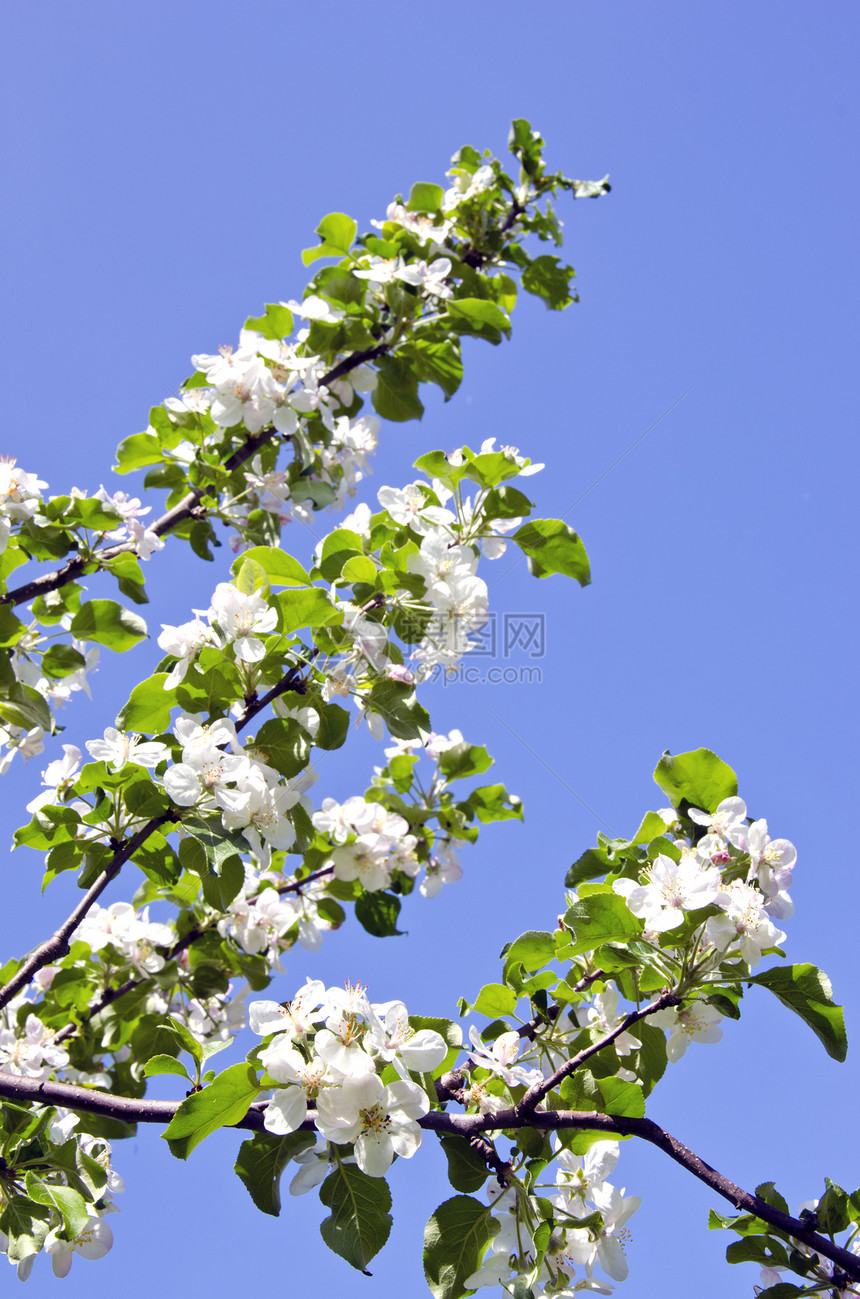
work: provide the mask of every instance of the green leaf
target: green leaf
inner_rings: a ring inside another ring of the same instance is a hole
[[[440,1143],[448,1161],[448,1179],[455,1190],[466,1193],[478,1191],[485,1183],[489,1175],[489,1170],[484,1159],[473,1149],[466,1138],[455,1135],[442,1136]]]
[[[4,693],[0,698],[0,719],[5,723],[20,726],[27,730],[35,726],[41,727],[47,732],[51,732],[53,725],[50,709],[42,695],[32,687],[24,685],[19,682],[15,682],[6,688]]]
[[[418,703],[412,686],[397,681],[383,680],[375,683],[367,697],[367,704],[371,711],[377,712],[383,719],[392,737],[400,739],[412,739],[421,737],[422,732],[426,733],[430,731],[430,719],[425,709]]]
[[[158,438],[148,433],[138,433],[121,440],[117,448],[117,458],[116,473],[125,474],[147,466],[162,463],[163,455]]]
[[[26,1196],[9,1193],[0,1220],[0,1229],[9,1236],[7,1255],[10,1262],[21,1262],[30,1256],[39,1252],[52,1224],[52,1215],[49,1208],[35,1203]]]
[[[25,624],[17,617],[8,605],[2,605],[0,609],[0,646],[9,646],[18,642],[26,630]],[[47,658],[48,654],[43,657]]]
[[[84,603],[72,621],[70,631],[79,639],[97,642],[119,652],[124,652],[147,636],[146,623],[140,616],[110,600],[95,600]]]
[[[176,1039],[185,1051],[189,1053],[197,1066],[203,1063],[202,1045],[198,1040],[179,1019],[168,1015],[166,1022],[161,1023],[160,1027],[167,1029]]]
[[[818,1220],[820,1230],[828,1235],[833,1236],[846,1230],[852,1220],[850,1198],[845,1190],[832,1182],[830,1178],[825,1179],[827,1188],[820,1200],[815,1212]]]
[[[457,779],[483,773],[492,765],[493,760],[483,746],[471,745],[466,742],[461,742],[444,751],[440,756],[439,761],[440,770],[447,780]]]
[[[472,1006],[472,1010],[493,1019],[509,1016],[514,1013],[518,1000],[517,995],[514,990],[503,984],[492,983],[482,987],[475,1002]],[[471,1189],[459,1187],[456,1189]]]
[[[562,264],[557,256],[543,255],[531,261],[522,274],[522,285],[530,293],[541,298],[549,309],[561,310],[575,300],[571,291],[571,281],[575,274],[573,268]]]
[[[328,592],[318,587],[311,587],[307,589],[283,591],[274,596],[272,602],[278,609],[278,630],[283,633],[289,633],[305,628],[339,624],[343,621],[343,612],[335,607],[329,597]]]
[[[508,148],[520,163],[525,173],[529,176],[534,176],[543,171],[542,152],[543,141],[538,132],[532,130],[530,123],[524,117],[512,121],[508,142]]]
[[[505,961],[507,967],[515,963],[521,964],[526,971],[530,972],[538,970],[555,958],[556,952],[554,937],[552,933],[545,931],[526,931],[510,944],[504,947],[501,954]]]
[[[117,528],[117,525],[122,523],[122,516],[116,507],[97,498],[73,498],[56,513],[57,502],[51,502],[47,508],[46,513],[52,520],[61,516],[64,523],[78,522],[85,527],[97,532],[106,532]]]
[[[355,555],[348,559],[344,565],[342,572],[343,578],[352,583],[364,583],[375,586],[379,571],[371,558],[364,555]]]
[[[189,836],[180,841],[178,852],[179,860],[184,870],[192,871],[200,877],[205,901],[216,910],[225,912],[244,884],[244,869],[241,859],[229,838],[220,836],[216,830],[186,822]]]
[[[135,686],[117,718],[117,727],[123,731],[135,733],[158,734],[166,731],[169,725],[173,700],[172,694],[165,691],[164,684],[169,674],[161,672],[153,675]]]
[[[348,733],[350,722],[350,713],[336,704],[326,704],[316,697],[312,698],[308,697],[308,701],[321,718],[319,728],[313,740],[315,746],[325,750],[332,750],[342,746]]]
[[[573,930],[573,942],[571,947],[561,949],[560,956],[567,958],[592,951],[601,944],[612,940],[625,942],[640,936],[644,923],[631,913],[622,897],[613,893],[600,893],[581,898],[565,913],[565,923]]]
[[[605,875],[612,869],[613,863],[605,849],[599,848],[591,848],[586,850],[578,860],[569,868],[565,878],[565,886],[570,889],[575,889],[585,882]]]
[[[663,1075],[667,1066],[666,1036],[662,1030],[641,1020],[634,1033],[643,1044],[639,1050],[636,1073],[642,1082],[644,1096],[648,1096]]]
[[[495,1227],[490,1208],[469,1196],[459,1195],[444,1202],[429,1219],[424,1233],[424,1271],[429,1288],[436,1299],[458,1299],[465,1293],[465,1281],[479,1267],[483,1250]]]
[[[246,1060],[227,1068],[206,1088],[184,1099],[162,1135],[175,1158],[185,1159],[198,1144],[218,1128],[235,1124],[243,1118],[260,1090],[254,1068]]]
[[[406,207],[411,211],[434,213],[440,210],[444,195],[442,188],[437,184],[422,182],[417,182],[412,186]]]
[[[776,1190],[774,1181],[761,1184],[755,1188],[755,1195],[769,1205],[778,1209],[786,1215],[790,1215],[790,1210],[787,1202],[783,1196]]]
[[[367,1274],[367,1265],[387,1241],[391,1227],[391,1197],[385,1178],[368,1176],[355,1165],[340,1163],[324,1182],[320,1190],[320,1201],[333,1212],[321,1223],[320,1232],[327,1246],[358,1270]]]
[[[397,929],[397,921],[401,908],[400,899],[392,894],[384,892],[362,893],[355,903],[355,912],[356,918],[366,931],[377,937],[400,935],[404,932]]]
[[[737,795],[737,778],[733,770],[710,750],[702,748],[672,756],[667,750],[660,760],[654,772],[654,780],[677,807],[683,802],[712,814],[722,800]]]
[[[69,645],[56,644],[50,647],[42,657],[42,672],[45,676],[56,679],[65,677],[86,666],[85,656]]]
[[[25,1185],[28,1196],[36,1203],[56,1210],[62,1218],[67,1237],[72,1240],[84,1229],[90,1216],[88,1206],[82,1195],[71,1187],[54,1184],[45,1180],[28,1170],[25,1176]]]
[[[418,376],[404,357],[383,356],[378,362],[378,382],[372,393],[372,403],[379,416],[397,423],[422,418],[424,410],[423,404],[418,396]]]
[[[599,1080],[599,1087],[604,1099],[605,1113],[620,1117],[633,1117],[640,1118],[645,1116],[645,1107],[643,1089],[635,1083],[626,1081],[616,1077],[604,1077]]]
[[[449,301],[446,305],[450,315],[467,321],[479,332],[483,332],[483,326],[490,326],[490,331],[497,330],[509,337],[511,330],[509,317],[505,311],[495,303],[482,298],[461,298]]]
[[[567,1107],[581,1112],[603,1112],[603,1098],[602,1093],[591,1071],[586,1068],[579,1068],[576,1072],[563,1079],[560,1085],[560,1094]]]
[[[449,462],[445,452],[438,450],[423,455],[416,460],[413,467],[424,473],[429,478],[439,478],[449,489],[453,490],[457,483],[468,476],[468,465],[453,465]]]
[[[463,366],[458,339],[446,338],[441,341],[436,342],[416,337],[405,351],[407,355],[413,359],[419,381],[424,382],[432,382],[441,387],[447,400],[457,391],[462,380]]]
[[[145,1064],[143,1072],[145,1077],[167,1074],[181,1076],[191,1081],[190,1077],[184,1065],[174,1057],[163,1054],[157,1054],[149,1059]]]
[[[482,823],[512,819],[523,820],[522,801],[515,795],[509,794],[505,786],[498,784],[490,786],[484,786],[472,790],[464,804],[458,806],[467,806]]]
[[[268,339],[278,341],[289,336],[293,328],[293,314],[283,303],[270,303],[265,305],[265,312],[263,316],[254,318],[248,318],[245,322],[245,328],[258,332]]]
[[[752,1235],[732,1243],[727,1247],[726,1258],[729,1263],[734,1264],[745,1262],[753,1262],[763,1267],[788,1267],[788,1256],[782,1245],[771,1237],[762,1235]]]
[[[785,1005],[807,1023],[822,1043],[829,1056],[841,1062],[845,1060],[847,1053],[847,1040],[842,1009],[833,1000],[830,980],[825,973],[812,964],[801,964],[777,968],[746,977],[745,981],[766,987]]]
[[[506,519],[519,518],[528,515],[534,504],[521,492],[512,486],[504,484],[489,491],[484,501],[483,508],[484,517],[488,519]]]
[[[281,1208],[280,1179],[283,1171],[289,1161],[313,1145],[315,1139],[313,1133],[296,1131],[285,1136],[276,1136],[265,1133],[258,1133],[241,1144],[234,1167],[235,1171],[245,1186],[257,1208],[272,1216],[278,1216]]]
[[[234,579],[234,583],[238,591],[242,594],[250,596],[257,591],[261,592],[264,599],[268,599],[270,593],[268,580],[265,570],[254,559],[244,556]]]
[[[232,565],[232,571],[235,575],[245,560],[251,560],[260,565],[266,573],[269,583],[273,587],[312,586],[312,581],[309,575],[294,557],[280,548],[260,546],[252,548],[237,558]]]
[[[330,582],[335,580],[341,576],[344,566],[350,558],[363,554],[363,545],[362,538],[352,530],[337,528],[324,539],[317,568],[324,578]]]
[[[657,813],[648,811],[645,815],[636,831],[629,841],[632,845],[648,844],[655,838],[665,835],[666,831],[666,825],[662,818]]]
[[[544,577],[558,573],[574,578],[583,587],[589,584],[591,579],[589,561],[584,545],[576,532],[561,520],[553,519],[535,519],[524,525],[512,537],[520,546],[527,557],[530,570],[536,577]]]
[[[289,778],[295,776],[307,766],[310,755],[310,742],[307,734],[297,721],[290,719],[271,718],[263,725],[254,738],[254,747],[264,761]]]
[[[357,224],[350,216],[335,212],[323,218],[316,230],[322,241],[319,245],[302,251],[302,259],[305,266],[321,257],[328,256],[342,257],[348,254],[357,232]]]

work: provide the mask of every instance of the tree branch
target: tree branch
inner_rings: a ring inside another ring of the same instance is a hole
[[[77,1022],[71,1021],[56,1033],[54,1038],[55,1042],[60,1043],[69,1039],[85,1024],[110,1005],[138,987],[155,981],[152,975],[136,978],[130,978],[117,987],[107,989],[90,1005]],[[215,927],[217,922],[204,926],[195,926],[190,930],[169,949],[166,960],[172,960]],[[293,892],[298,893],[309,884],[321,878],[329,877],[333,872],[333,867],[324,867],[301,879],[277,887],[278,894],[283,895]],[[254,902],[261,894],[257,894],[248,901]]]
[[[116,851],[110,863],[67,918],[48,940],[41,944],[27,957],[18,971],[0,991],[0,1009],[6,1006],[11,999],[28,984],[35,973],[46,965],[65,956],[69,950],[69,938],[92,906],[108,885],[118,874],[121,868],[143,844],[149,836],[167,822],[178,818],[178,814],[172,810],[151,819]]]
[[[10,999],[24,988],[38,970],[67,954],[69,937],[107,886],[118,874],[121,868],[143,844],[149,836],[167,822],[181,820],[181,814],[176,808],[149,820],[140,831],[117,849],[110,863],[66,920],[54,934],[31,953],[18,971],[0,991],[0,1010],[7,1005]],[[256,700],[248,705],[236,725],[237,734],[264,707],[269,700],[290,687],[284,686],[280,691],[276,685],[262,700]],[[293,679],[297,668],[291,668],[283,680]]]
[[[169,1123],[182,1102],[137,1099],[66,1084],[0,1075],[0,1098],[17,1102],[33,1102],[43,1105],[70,1109],[132,1124],[141,1123]],[[263,1131],[262,1112],[265,1103],[255,1103],[241,1121],[232,1126],[259,1131]]]
[[[107,561],[125,552],[137,553],[136,542],[129,541],[106,548],[84,558],[79,556],[68,561],[63,567],[0,595],[0,604],[14,606],[55,590],[84,575],[94,563],[100,568]],[[150,530],[160,537],[170,532],[180,523],[206,510],[200,503],[208,488],[202,486],[194,489],[153,523]],[[320,379],[319,386],[327,386],[367,361],[380,357],[389,350],[390,344],[380,344],[374,347],[357,352],[339,362]],[[247,461],[276,434],[275,426],[270,426],[249,437],[226,461],[224,467],[225,472],[230,473]]]
[[[528,1116],[521,1115],[515,1108],[490,1115],[453,1115],[440,1111],[433,1111],[417,1121],[423,1129],[467,1137],[501,1129],[536,1128],[540,1130],[597,1130],[609,1136],[635,1136],[655,1146],[739,1210],[757,1217],[777,1230],[786,1234],[837,1264],[852,1281],[860,1281],[860,1257],[813,1231],[801,1220],[783,1213],[735,1184],[704,1161],[676,1138],[651,1120],[573,1111],[540,1111]]]
[[[802,1220],[787,1215],[731,1182],[659,1125],[647,1119],[574,1111],[541,1111],[524,1117],[516,1107],[493,1114],[453,1115],[436,1109],[416,1121],[422,1129],[462,1137],[471,1142],[493,1131],[533,1128],[543,1131],[592,1130],[611,1136],[634,1136],[652,1144],[740,1211],[756,1217],[837,1264],[852,1281],[860,1281],[860,1258],[808,1228]],[[168,1123],[182,1102],[140,1100],[64,1084],[0,1075],[0,1099],[57,1106],[132,1123]],[[234,1127],[263,1131],[262,1103],[258,1101]],[[314,1129],[312,1117],[300,1126],[304,1129]]]
[[[667,990],[653,1003],[626,1016],[612,1031],[595,1043],[584,1049],[558,1069],[550,1078],[533,1085],[520,1100],[514,1109],[525,1119],[534,1112],[537,1105],[567,1077],[588,1060],[619,1037],[640,1020],[659,1011],[680,1003],[682,999]]]

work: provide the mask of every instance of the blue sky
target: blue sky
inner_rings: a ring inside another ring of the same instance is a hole
[[[412,898],[403,912],[409,938],[379,942],[348,926],[315,959],[293,956],[277,995],[287,997],[309,974],[332,983],[361,978],[377,1001],[401,996],[415,1012],[455,1015],[456,999],[497,976],[500,946],[526,927],[550,928],[563,904],[563,873],[605,823],[625,834],[661,799],[649,779],[660,752],[709,745],[736,768],[750,810],[800,849],[787,954],[825,967],[856,1024],[854,830],[849,811],[856,798],[855,598],[856,389],[849,377],[857,343],[856,7],[852,5],[616,3],[481,4],[365,10],[334,0],[319,11],[266,1],[64,5],[9,7],[4,87],[5,429],[2,448],[60,491],[108,484],[112,451],[190,371],[189,356],[230,341],[264,302],[298,296],[306,278],[298,255],[326,211],[348,210],[363,228],[415,180],[439,180],[458,145],[504,150],[509,119],[526,115],[545,135],[552,164],[577,177],[612,175],[612,195],[561,211],[583,301],[558,318],[532,300],[517,307],[511,344],[467,348],[464,385],[449,406],[429,399],[423,424],[389,427],[363,501],[384,484],[402,485],[421,452],[496,436],[549,466],[528,485],[542,516],[569,515],[591,552],[594,584],[584,592],[558,577],[539,582],[499,561],[491,597],[499,613],[544,615],[547,636],[540,683],[437,688],[428,701],[436,729],[458,728],[495,754],[497,776],[524,799],[524,825],[488,828],[465,860],[466,879],[431,904]],[[395,1231],[369,1282],[326,1251],[316,1232],[323,1211],[314,1196],[289,1204],[277,1222],[258,1215],[231,1171],[237,1137],[221,1132],[182,1166],[149,1129],[115,1153],[128,1182],[113,1253],[98,1265],[76,1261],[65,1292],[121,1285],[130,1299],[160,1287],[332,1286],[341,1296],[421,1294],[420,1230],[446,1192],[437,1151],[393,1169]],[[819,1193],[825,1173],[851,1188],[860,1180],[855,1124],[857,1063],[833,1064],[809,1032],[762,992],[717,1047],[693,1047],[655,1093],[648,1113],[743,1186],[774,1178],[792,1204]],[[626,1143],[615,1180],[641,1196],[624,1296],[750,1293],[756,1269],[726,1267],[723,1239],[704,1230],[712,1197],[658,1154]],[[63,879],[39,902],[39,860],[21,851],[7,867],[6,951],[19,953],[59,922],[75,893]],[[180,566],[172,550],[151,562],[151,623],[176,622],[207,599],[228,564]],[[97,736],[159,653],[153,642],[99,670],[92,704],[69,709],[67,742]],[[361,791],[379,752],[362,739],[321,765],[320,797]],[[39,781],[39,759],[8,776],[1,810],[9,836]],[[28,1284],[38,1296],[56,1286],[43,1263]],[[304,559],[315,541],[297,528],[285,538]]]

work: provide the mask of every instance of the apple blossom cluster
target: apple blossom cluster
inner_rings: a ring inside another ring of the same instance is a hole
[[[241,890],[217,922],[217,930],[223,936],[231,936],[243,951],[252,955],[261,955],[272,971],[283,972],[281,955],[296,943],[305,951],[316,952],[321,948],[324,934],[336,928],[337,924],[325,918],[318,904],[329,897],[324,880],[303,881],[293,877],[287,878],[273,871],[258,871],[252,864],[244,863],[245,880]],[[284,888],[294,890],[289,893],[281,892]]]
[[[0,1230],[0,1250],[16,1269],[19,1281],[28,1280],[41,1250],[50,1258],[54,1276],[61,1279],[69,1274],[75,1254],[90,1262],[104,1258],[113,1246],[113,1232],[105,1217],[120,1212],[112,1197],[125,1190],[124,1180],[112,1166],[112,1144],[102,1136],[83,1132],[73,1135],[80,1122],[79,1116],[61,1108],[39,1108],[38,1115],[43,1146],[40,1158],[34,1158],[34,1145],[27,1146],[32,1171],[28,1171],[25,1178],[26,1190],[45,1210],[33,1235],[16,1239],[12,1250],[9,1235]],[[16,1135],[14,1129],[6,1139],[14,1142]],[[70,1151],[74,1163],[72,1172],[69,1167]]]
[[[324,800],[322,808],[313,814],[313,824],[317,830],[332,837],[338,845],[332,850],[330,862],[335,878],[345,881],[358,880],[366,892],[374,892],[390,887],[395,870],[411,877],[418,873],[419,865],[415,852],[418,842],[416,836],[409,834],[409,823],[400,815],[390,812],[381,804],[367,801],[358,797],[351,797],[342,806],[331,799]]]
[[[294,445],[296,457],[292,471],[280,469],[270,455],[253,457],[244,475],[245,489],[220,504],[220,516],[237,529],[231,543],[235,552],[245,544],[255,511],[265,511],[271,526],[269,541],[291,517],[307,523],[314,508],[340,508],[369,471],[368,457],[376,450],[380,420],[376,415],[352,414],[364,395],[376,392],[379,376],[369,364],[358,364],[326,383],[329,362],[313,350],[314,327],[337,328],[347,317],[347,310],[322,289],[322,294],[311,291],[302,299],[273,304],[267,311],[283,327],[284,337],[274,338],[247,327],[241,331],[238,346],[223,346],[218,353],[193,355],[194,386],[186,386],[182,396],[165,400],[164,410],[177,427],[195,431],[195,440],[175,441],[166,454],[177,464],[191,464],[201,449],[222,444],[225,431],[241,428],[253,437],[270,428]],[[407,336],[435,323],[438,305],[454,297],[451,256],[433,256],[433,251],[455,228],[451,214],[439,223],[396,202],[389,206],[387,220],[373,225],[399,227],[413,239],[409,249],[375,240],[387,254],[349,252],[348,275],[365,284],[363,311],[377,322],[374,335],[377,349],[384,352]],[[485,163],[472,176],[462,168],[442,200],[449,215],[496,183],[495,168]],[[409,311],[393,311],[386,288],[392,285],[407,285]],[[287,341],[296,315],[306,323]]]
[[[389,887],[396,871],[412,880],[424,868],[418,891],[427,899],[436,897],[445,885],[460,880],[463,874],[458,853],[460,842],[446,827],[450,817],[449,783],[442,766],[443,754],[450,754],[449,767],[462,754],[478,751],[465,743],[461,732],[455,729],[447,735],[431,732],[423,743],[418,740],[396,740],[384,751],[389,764],[374,769],[374,789],[397,791],[398,798],[411,798],[419,811],[423,842],[409,831],[409,824],[403,817],[375,800],[353,795],[342,803],[327,798],[313,815],[314,827],[334,845],[329,861],[336,878],[347,881],[357,879],[368,893]],[[433,760],[434,768],[429,780],[421,781],[414,766],[422,754]],[[438,817],[440,825],[430,833],[430,820]]]
[[[408,528],[420,538],[419,547],[408,556],[406,570],[424,580],[424,635],[412,655],[418,681],[428,677],[437,664],[453,672],[463,655],[476,646],[469,635],[484,625],[489,615],[487,585],[476,573],[480,553],[492,560],[500,557],[506,550],[505,534],[521,526],[523,517],[496,518],[486,515],[485,508],[491,488],[480,490],[474,500],[451,490],[436,478],[431,485],[418,481],[401,490],[385,487],[378,492],[378,501],[394,522]],[[522,457],[517,448],[505,447],[500,452],[516,466],[520,475],[525,477],[544,468]],[[456,468],[462,465],[468,448],[461,448],[447,455],[448,464]],[[492,455],[495,450],[495,437],[484,440],[479,455]]]
[[[35,1000],[49,988],[57,971],[52,966],[41,969],[30,988],[9,1001],[0,1014],[0,1074],[43,1080],[53,1076],[54,1072],[69,1065],[69,1054],[56,1040],[56,1036],[31,1009]]]
[[[164,968],[166,958],[156,949],[170,947],[176,939],[175,925],[150,921],[148,907],[138,910],[129,902],[117,901],[104,908],[95,902],[72,936],[72,941],[86,943],[92,953],[100,953],[110,947],[110,955],[106,955],[106,964],[112,966],[118,964],[145,976],[157,973]]]
[[[19,466],[16,457],[2,456],[0,460],[0,552],[4,550],[9,539],[12,525],[34,517],[42,502],[41,489],[47,487],[47,483]]]
[[[277,1136],[293,1133],[310,1117],[325,1140],[337,1146],[352,1145],[356,1163],[368,1176],[383,1177],[397,1155],[408,1159],[420,1148],[422,1132],[415,1120],[428,1113],[431,1103],[425,1091],[409,1077],[410,1072],[430,1072],[446,1058],[448,1046],[440,1034],[431,1029],[412,1030],[403,1002],[370,1003],[363,985],[326,989],[321,981],[309,980],[286,1007],[271,1001],[252,1002],[249,1007],[250,1028],[268,1042],[257,1055],[273,1092],[264,1112],[264,1128]],[[304,1190],[323,1180],[328,1170],[325,1161],[319,1160],[316,1170],[305,1174]],[[399,1078],[384,1086],[378,1074],[390,1064]]]
[[[625,1224],[642,1203],[639,1196],[628,1196],[606,1180],[618,1161],[619,1143],[612,1141],[596,1141],[582,1157],[562,1148],[554,1151],[555,1181],[541,1187],[554,1208],[555,1227],[543,1252],[534,1245],[535,1232],[544,1220],[538,1206],[518,1178],[509,1174],[507,1187],[491,1182],[487,1193],[497,1227],[490,1239],[480,1267],[464,1282],[470,1290],[499,1285],[509,1291],[520,1277],[536,1299],[583,1291],[611,1295],[615,1287],[593,1276],[597,1264],[613,1282],[626,1281],[629,1271],[625,1248],[631,1238]],[[574,1282],[578,1266],[584,1269],[585,1276]],[[588,1221],[579,1228],[575,1223]]]
[[[65,705],[73,694],[83,690],[89,696],[90,688],[87,675],[96,669],[99,659],[99,648],[71,635],[69,644],[65,647],[66,663],[72,667],[61,676],[48,675],[43,668],[57,661],[55,642],[60,632],[44,633],[40,628],[38,620],[34,620],[10,651],[9,662],[16,682],[43,700],[47,706],[45,724],[27,727],[8,721],[0,727],[0,744],[6,749],[0,758],[0,776],[7,771],[16,753],[20,753],[25,760],[42,753],[51,721],[51,710]],[[63,635],[71,632],[71,615],[63,615],[58,624]]]
[[[232,544],[235,552],[243,546],[250,518],[254,511],[265,511],[273,528],[270,540],[291,517],[307,522],[313,510],[323,504],[339,509],[369,470],[367,458],[376,449],[380,422],[376,415],[348,416],[357,394],[374,392],[378,375],[367,365],[356,365],[345,378],[324,382],[327,366],[320,356],[305,352],[310,329],[302,328],[292,343],[270,339],[251,329],[241,330],[238,347],[223,346],[216,355],[200,354],[191,358],[197,375],[207,386],[188,389],[181,398],[168,398],[163,405],[169,416],[182,427],[191,423],[203,430],[196,443],[181,441],[169,452],[177,463],[191,463],[202,448],[220,443],[226,431],[241,427],[251,436],[271,428],[284,440],[292,440],[297,452],[296,469],[292,475],[261,455],[254,456],[244,474],[244,490],[221,502],[220,516],[237,529]],[[279,304],[288,330],[294,314],[327,325],[337,325],[344,313],[313,293],[302,301]]]
[[[302,800],[304,792],[316,779],[316,774],[310,766],[295,780],[288,780],[251,751],[243,750],[238,741],[235,725],[226,718],[207,725],[194,718],[180,717],[174,725],[174,734],[181,745],[181,760],[168,768],[163,777],[164,788],[177,806],[219,813],[224,831],[239,833],[264,870],[269,867],[273,850],[288,850],[297,837],[288,813]],[[254,653],[247,646],[257,639],[247,634],[251,628],[246,621],[239,628],[237,655]],[[223,752],[229,746],[231,753]]]
[[[19,749],[25,758],[41,752],[45,737],[57,729],[53,710],[86,685],[98,653],[91,640],[123,652],[146,635],[144,620],[115,602],[83,600],[78,578],[98,568],[112,573],[123,595],[138,604],[146,600],[140,561],[149,559],[173,529],[210,559],[214,519],[234,527],[233,549],[278,542],[281,525],[292,517],[307,522],[315,510],[341,507],[369,472],[382,418],[397,422],[421,416],[420,383],[435,382],[450,398],[462,377],[461,335],[471,335],[495,343],[508,333],[517,287],[507,270],[519,270],[523,288],[558,310],[575,299],[569,288],[574,271],[545,254],[533,260],[523,245],[530,235],[560,244],[560,224],[547,199],[559,190],[590,198],[608,191],[607,182],[579,182],[545,171],[540,136],[520,123],[511,138],[515,158],[530,160],[516,186],[490,155],[466,147],[453,156],[449,188],[419,183],[406,202],[394,200],[375,233],[358,239],[355,221],[333,212],[318,227],[323,242],[304,257],[337,259],[312,278],[301,299],[267,304],[264,316],[248,319],[236,345],[193,356],[195,371],[178,395],[151,411],[149,428],[124,440],[118,451],[120,473],[150,467],[147,484],[168,489],[168,511],[156,522],[138,496],[101,487],[91,499],[78,489],[44,501],[46,483],[5,457],[0,463],[0,604],[7,603],[12,625],[3,628],[13,675],[0,729],[0,775]],[[451,553],[442,557],[440,523],[432,524],[409,575],[428,572],[414,673],[395,660],[383,670],[408,685],[438,663],[452,667],[485,617],[486,587],[473,571],[476,530],[463,524],[464,502]],[[60,559],[72,555],[60,569],[7,592],[5,579],[26,560]],[[508,509],[483,524],[484,554],[501,553],[500,535],[519,523]],[[199,620],[176,629],[179,660],[200,630]],[[28,628],[10,610],[37,592]],[[289,466],[277,463],[284,442],[293,450]]]
[[[165,543],[161,536],[141,521],[151,510],[152,506],[143,506],[141,500],[119,490],[110,495],[102,484],[95,494],[95,499],[102,501],[116,512],[122,521],[121,526],[102,533],[100,539],[102,543],[123,546],[143,560],[149,560],[153,553],[163,548]],[[72,497],[84,495],[73,488]]]

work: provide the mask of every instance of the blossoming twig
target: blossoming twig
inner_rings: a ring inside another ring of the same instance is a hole
[[[558,1069],[550,1078],[532,1086],[525,1094],[515,1108],[517,1113],[525,1118],[534,1113],[537,1105],[565,1078],[569,1076],[586,1061],[610,1044],[641,1019],[678,1004],[682,1000],[673,993],[666,991],[652,1004],[628,1015],[610,1032],[597,1042],[584,1049]]]

